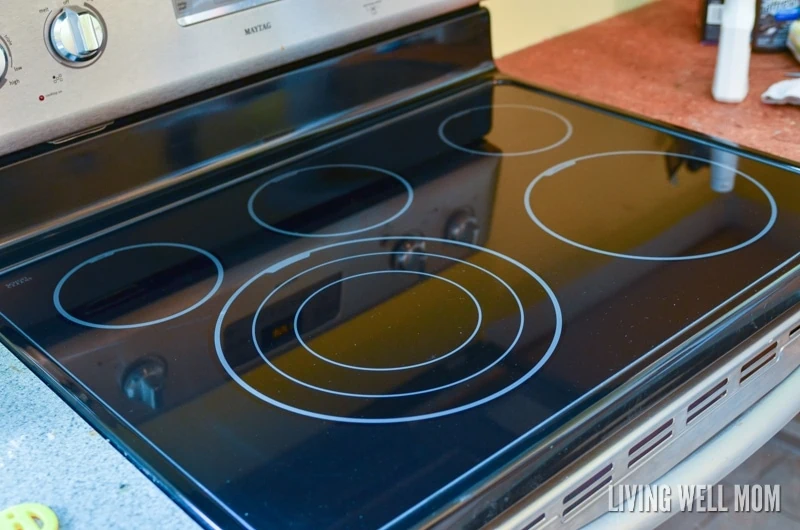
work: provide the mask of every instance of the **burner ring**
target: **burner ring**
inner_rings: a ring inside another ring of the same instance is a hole
[[[518,331],[514,341],[496,360],[474,374],[456,381],[440,386],[418,391],[393,394],[365,394],[335,391],[310,384],[288,374],[275,365],[262,350],[258,342],[256,323],[259,315],[270,298],[282,288],[303,275],[328,265],[359,258],[379,255],[380,256],[398,254],[394,252],[380,252],[350,256],[331,261],[315,266],[302,272],[283,282],[270,292],[263,301],[254,315],[252,329],[252,338],[255,349],[266,363],[276,372],[285,378],[295,383],[310,389],[335,395],[358,398],[391,398],[415,396],[434,392],[455,386],[470,380],[488,371],[505,358],[515,347],[523,331],[525,314],[523,305],[515,291],[503,280],[493,273],[479,266],[463,260],[447,256],[430,253],[417,253],[421,255],[445,259],[470,266],[491,276],[505,287],[516,301],[519,312],[520,318]],[[257,274],[256,279],[261,276]]]
[[[349,236],[365,232],[387,225],[405,214],[412,205],[414,198],[414,190],[410,183],[403,177],[396,173],[375,166],[356,164],[328,164],[307,167],[286,173],[273,178],[261,185],[253,192],[248,200],[248,213],[255,222],[264,228],[277,233],[291,237],[312,238],[325,238]],[[260,218],[255,210],[255,202],[259,194],[271,184],[277,183],[305,172],[331,168],[348,168],[379,172],[396,180],[405,188],[407,195],[406,201],[400,210],[390,217],[378,223],[359,229],[343,232],[319,234],[313,234],[284,230],[274,226]]]
[[[194,246],[177,243],[147,243],[123,247],[100,254],[81,263],[70,270],[58,283],[53,295],[53,302],[58,313],[71,322],[88,327],[107,330],[135,329],[163,323],[180,317],[200,307],[216,294],[222,284],[224,275],[224,269],[219,259],[209,252]],[[208,258],[213,264],[217,272],[217,279],[211,290],[201,299],[189,307],[177,313],[155,320],[133,324],[117,325],[99,324],[83,320],[73,316],[64,308],[60,300],[61,292],[68,279],[85,266],[92,264],[121,252],[150,247],[163,247],[178,248],[196,252]]]
[[[567,142],[572,136],[574,131],[572,123],[565,117],[554,111],[540,107],[522,104],[500,104],[498,105],[488,105],[475,107],[463,110],[456,113],[443,120],[439,126],[438,133],[441,140],[449,146],[460,151],[475,155],[497,157],[510,157],[527,156],[537,154],[557,148]],[[514,152],[493,153],[469,148],[460,145],[450,140],[446,134],[445,129],[451,121],[462,117],[474,112],[495,109],[521,109],[530,110],[543,113],[556,118],[565,125],[566,131],[563,137],[558,141],[548,146],[530,150]]]
[[[303,260],[315,253],[354,244],[372,243],[384,241],[399,241],[408,239],[408,236],[386,236],[344,241],[328,244],[283,260],[262,271],[242,285],[229,299],[224,306],[215,325],[214,340],[217,356],[224,370],[241,388],[255,398],[283,410],[319,420],[358,424],[391,424],[432,419],[446,416],[473,409],[505,395],[522,385],[535,375],[551,358],[560,340],[563,328],[563,316],[560,305],[553,291],[542,278],[522,263],[497,251],[469,243],[421,236],[416,238],[423,241],[460,246],[489,254],[510,263],[532,278],[544,291],[552,306],[555,321],[552,339],[545,352],[532,368],[511,384],[487,396],[465,404],[434,412],[401,417],[366,418],[344,416],[310,411],[278,400],[263,393],[249,383],[235,371],[227,360],[222,345],[223,327],[225,315],[237,299],[247,288],[264,275],[278,272],[286,267]],[[522,334],[521,328],[516,336],[514,343],[518,342]]]
[[[646,261],[660,261],[665,262],[694,260],[720,256],[740,250],[756,242],[762,238],[772,229],[777,219],[778,209],[776,201],[767,188],[754,178],[734,167],[696,156],[668,152],[643,150],[641,151],[631,150],[629,151],[616,151],[592,154],[574,158],[556,165],[550,168],[534,178],[527,188],[523,199],[528,215],[537,226],[553,237],[576,248],[616,258]],[[559,172],[581,161],[617,155],[645,155],[672,156],[707,163],[733,172],[748,181],[761,191],[768,201],[771,211],[769,220],[761,231],[746,241],[732,247],[712,252],[688,256],[648,256],[613,252],[585,245],[561,235],[548,227],[535,214],[531,205],[531,198],[535,185],[543,179],[553,177]]]
[[[319,289],[310,295],[299,307],[295,314],[294,321],[294,332],[298,341],[304,349],[322,361],[341,367],[355,370],[379,372],[387,372],[414,369],[432,364],[448,358],[461,350],[469,344],[479,332],[483,319],[483,313],[480,304],[473,294],[459,284],[447,278],[428,273],[402,270],[385,270],[358,274],[339,279]],[[322,291],[336,284],[355,278],[381,274],[394,273],[429,277],[444,281],[456,287],[466,294],[472,301],[477,311],[477,321],[473,331],[459,346],[447,353],[436,357],[428,361],[400,367],[378,368],[352,365],[335,361],[316,352],[305,342],[298,331],[299,317],[303,309],[309,301]],[[386,253],[390,255],[399,253]]]

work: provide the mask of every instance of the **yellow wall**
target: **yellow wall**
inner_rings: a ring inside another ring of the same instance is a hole
[[[494,39],[494,55],[499,57],[538,42],[609,17],[639,6],[651,0],[486,0],[482,3],[491,10]]]

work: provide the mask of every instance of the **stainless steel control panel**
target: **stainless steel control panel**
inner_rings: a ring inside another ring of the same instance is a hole
[[[472,4],[478,0],[139,0],[130,3],[111,0],[3,0],[0,10],[0,155],[45,142],[56,141],[134,113],[243,77],[266,70]]]
[[[173,0],[176,16],[179,24],[185,26],[209,20],[237,12],[281,0]]]

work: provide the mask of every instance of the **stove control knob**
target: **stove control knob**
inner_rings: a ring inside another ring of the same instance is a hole
[[[161,406],[163,390],[166,381],[167,369],[166,361],[158,357],[150,356],[142,359],[128,369],[123,379],[122,390],[129,399],[140,402],[154,410]]]
[[[1,43],[0,45],[0,83],[2,83],[6,76],[9,66],[10,61],[8,53]]]
[[[401,242],[396,246],[392,264],[394,269],[399,270],[419,272],[424,272],[427,258],[424,254],[426,247],[424,241],[414,240],[406,240]]]
[[[105,43],[106,33],[103,23],[95,13],[83,7],[73,6],[67,6],[60,11],[52,22],[50,30],[50,44],[53,50],[58,57],[70,63],[84,63],[97,57],[101,52]]]
[[[480,225],[476,216],[470,210],[464,209],[457,212],[451,216],[447,223],[445,237],[451,240],[464,243],[477,244],[480,236]]]

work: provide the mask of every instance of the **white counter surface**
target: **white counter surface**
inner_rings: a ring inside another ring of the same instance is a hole
[[[26,367],[10,352],[0,344],[0,511],[13,505],[30,502],[40,503],[51,507],[58,516],[61,530],[172,529],[197,530],[199,526]]]

